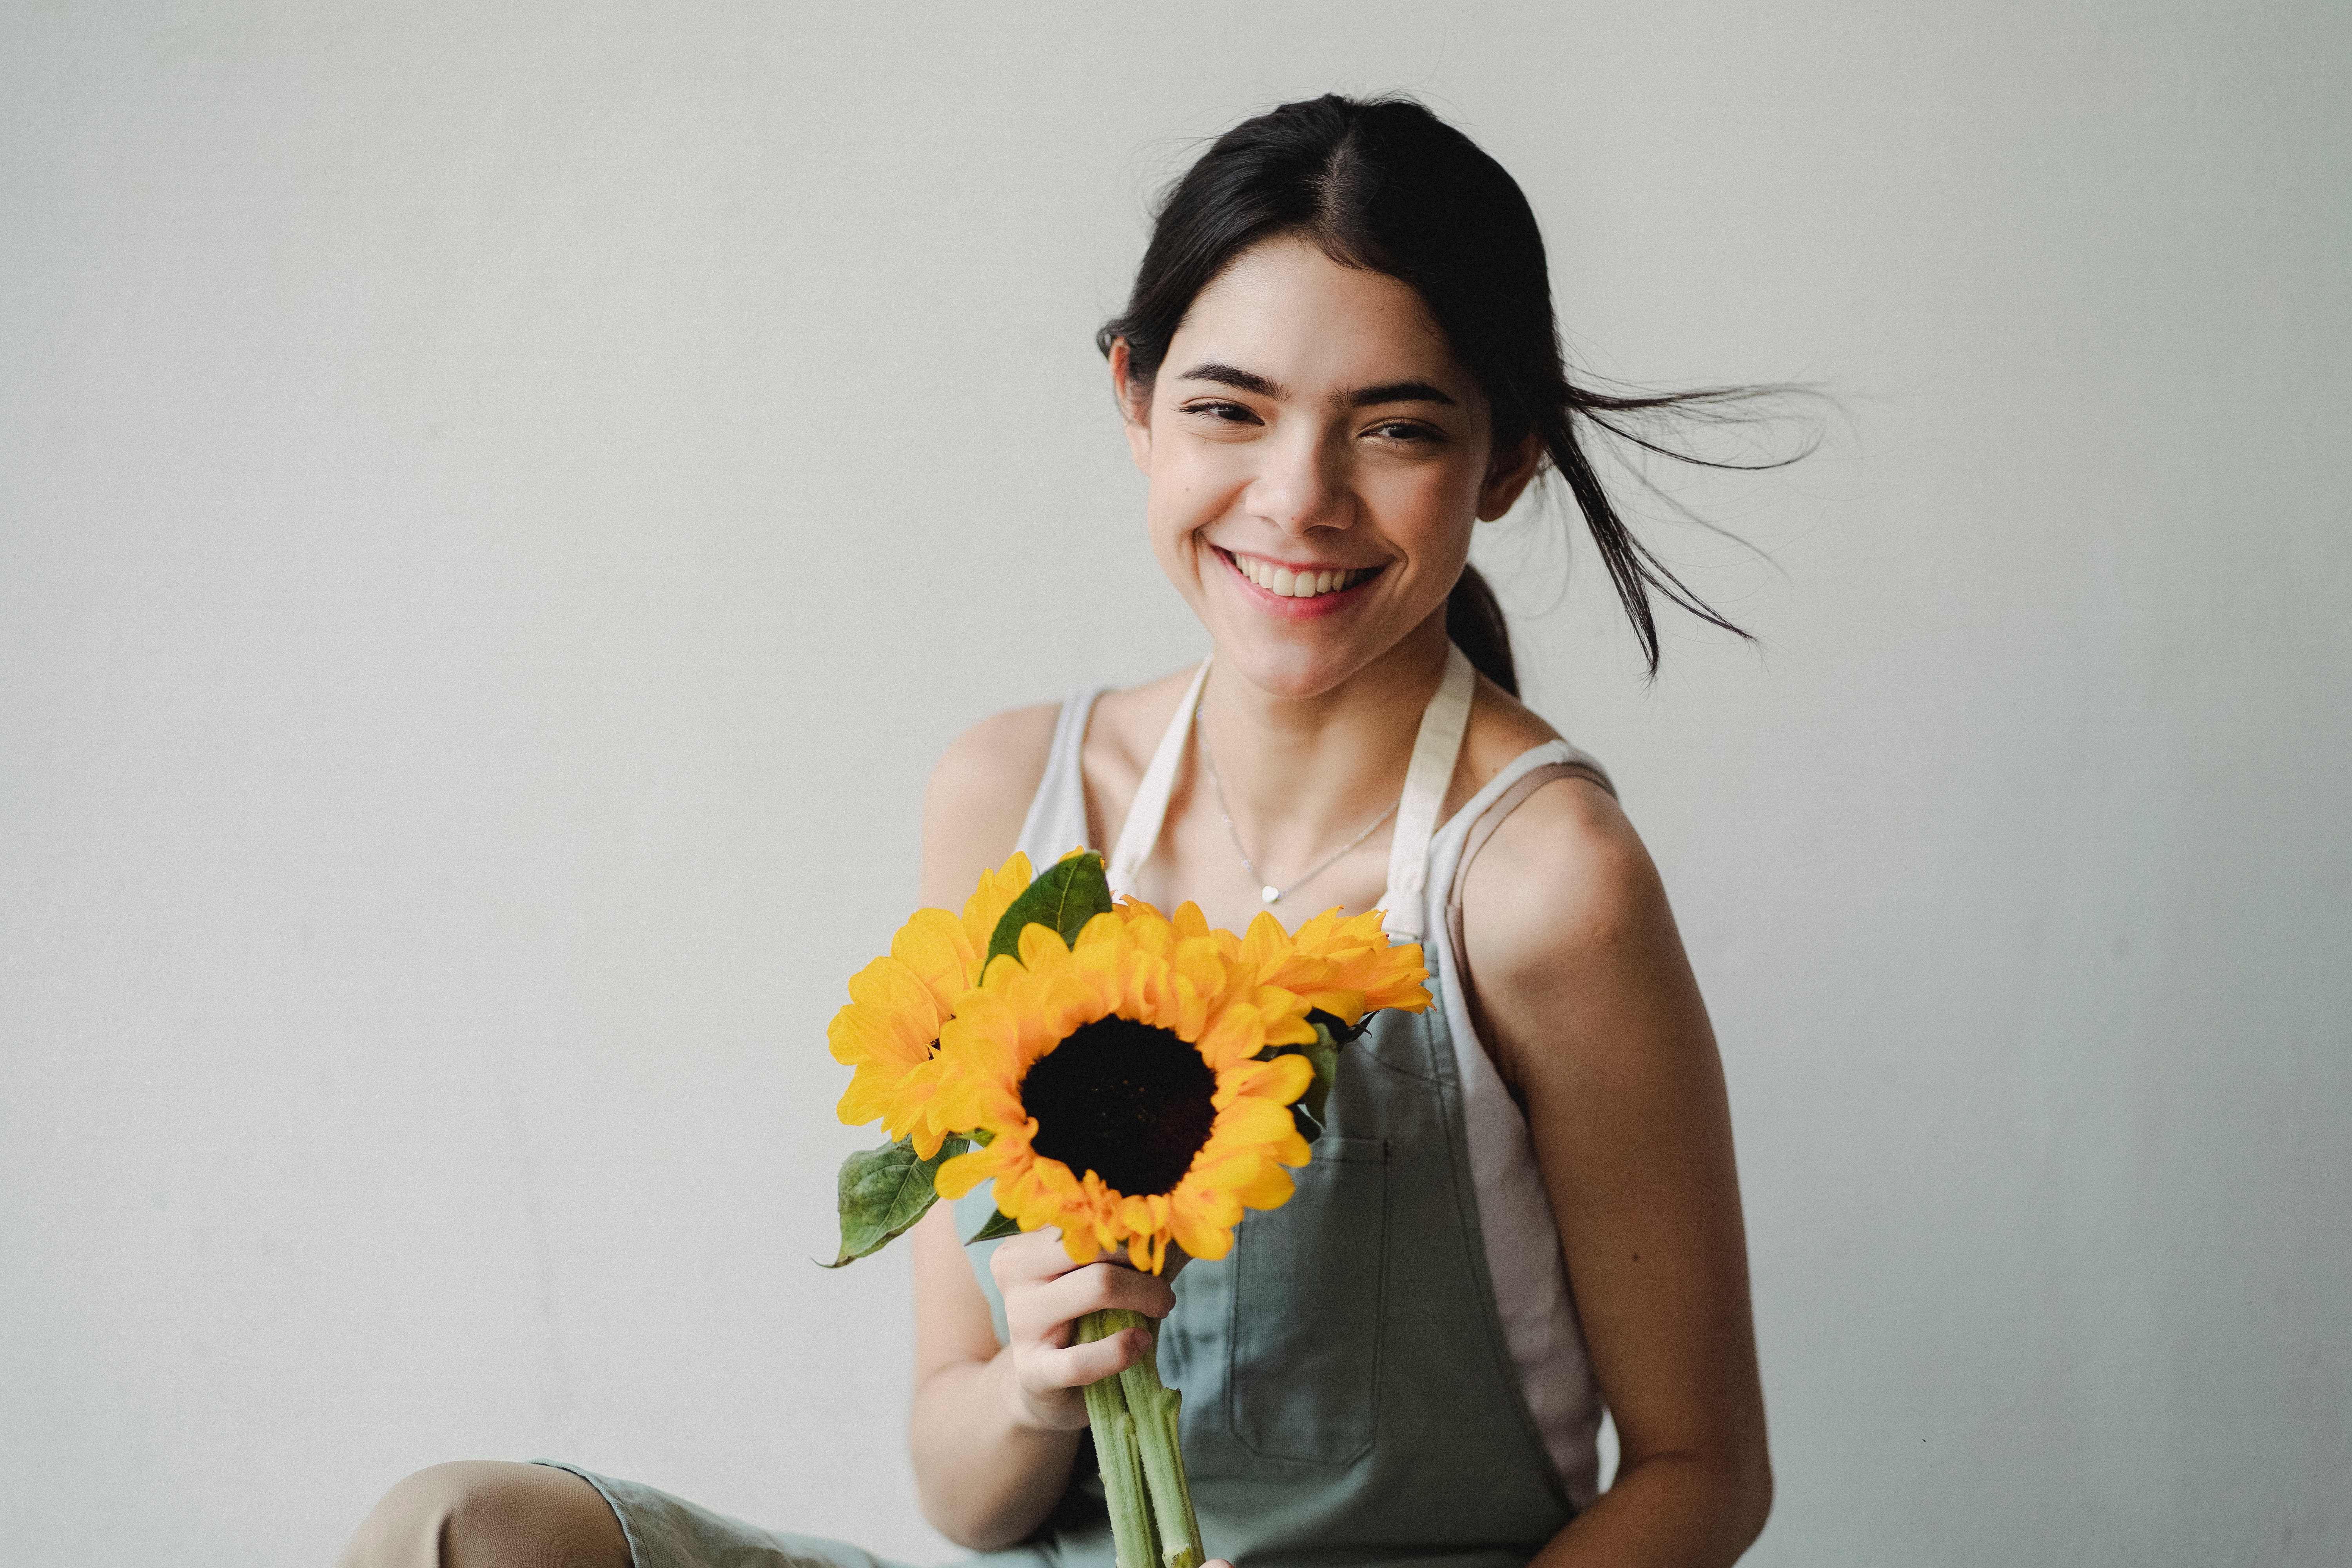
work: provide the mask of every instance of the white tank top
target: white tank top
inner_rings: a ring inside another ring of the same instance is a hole
[[[1615,792],[1598,762],[1562,740],[1521,752],[1444,824],[1436,820],[1454,773],[1475,687],[1475,671],[1459,648],[1450,648],[1446,671],[1423,718],[1394,829],[1383,922],[1393,940],[1422,942],[1454,1047],[1483,1241],[1505,1338],[1528,1406],[1574,1506],[1583,1508],[1597,1491],[1597,1436],[1602,1403],[1570,1294],[1558,1231],[1534,1157],[1525,1119],[1474,1029],[1462,981],[1461,884],[1471,860],[1496,827],[1535,788],[1566,773],[1584,776]],[[1088,842],[1081,749],[1097,688],[1063,704],[1042,780],[1024,820],[1018,847],[1039,868]],[[1113,891],[1129,892],[1158,838],[1208,670],[1204,659],[1144,773],[1108,862]]]

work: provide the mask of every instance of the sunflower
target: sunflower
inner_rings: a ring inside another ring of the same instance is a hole
[[[848,982],[851,1002],[839,1010],[826,1031],[832,1056],[856,1068],[838,1107],[841,1121],[856,1125],[880,1118],[892,1138],[909,1138],[924,1160],[936,1155],[949,1130],[930,1115],[940,1089],[937,1043],[960,998],[978,982],[996,922],[1031,879],[1030,861],[1017,851],[997,871],[986,872],[959,917],[940,909],[921,909],[894,935],[888,953],[871,962]]]
[[[1309,1152],[1288,1110],[1315,1078],[1306,1056],[1265,1052],[1318,1039],[1309,1011],[1326,1011],[1354,1024],[1370,1005],[1426,1006],[1417,948],[1388,949],[1378,925],[1319,916],[1295,939],[1263,914],[1245,941],[1209,928],[1196,906],[1183,905],[1171,919],[1137,900],[1088,920],[1070,944],[1044,924],[1021,931],[1017,959],[1000,957],[942,1026],[930,1113],[940,1126],[971,1133],[986,1146],[945,1162],[935,1181],[940,1195],[951,1198],[992,1177],[998,1209],[1026,1230],[1055,1224],[1076,1262],[1123,1247],[1137,1268],[1160,1272],[1171,1241],[1196,1258],[1223,1257],[1244,1208],[1275,1208],[1292,1195],[1290,1167],[1306,1163]]]

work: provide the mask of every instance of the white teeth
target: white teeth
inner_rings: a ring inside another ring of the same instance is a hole
[[[1250,581],[1273,595],[1306,599],[1346,588],[1361,580],[1368,574],[1359,569],[1342,569],[1296,571],[1288,567],[1234,553],[1231,558],[1240,572]]]

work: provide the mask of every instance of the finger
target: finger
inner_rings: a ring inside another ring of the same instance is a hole
[[[1191,1259],[1180,1246],[1171,1241],[1167,1247],[1161,1268],[1155,1277],[1171,1284],[1181,1269]],[[1110,1266],[1138,1272],[1125,1251],[1106,1255],[1102,1260]]]
[[[1172,1289],[1157,1278],[1104,1265],[1088,1265],[1048,1280],[1003,1283],[1008,1327],[1016,1340],[1039,1338],[1049,1325],[1066,1323],[1089,1312],[1115,1308],[1133,1310],[1155,1319],[1166,1316],[1175,1305]]]
[[[1129,1311],[1139,1311],[1145,1317],[1165,1317],[1176,1308],[1176,1291],[1156,1274],[1139,1274],[1109,1262],[1095,1262],[1037,1288],[1037,1293],[1058,1307],[1070,1304],[1070,1318],[1083,1311],[1102,1311],[1109,1307],[1122,1307]]]
[[[1083,1387],[1119,1373],[1139,1362],[1150,1341],[1145,1330],[1128,1330],[1101,1340],[1055,1350],[1041,1351],[1027,1358],[1024,1380],[1034,1393],[1043,1394]]]
[[[1174,1293],[1165,1281],[1128,1269],[1095,1264],[1029,1288],[1024,1292],[1024,1315],[1034,1312],[1057,1321],[1076,1318],[1089,1312],[1112,1309],[1134,1310],[1154,1319],[1165,1317],[1174,1307]]]
[[[991,1270],[1001,1288],[1018,1283],[1055,1279],[1084,1266],[1073,1261],[1063,1245],[1059,1229],[1048,1226],[1038,1231],[1011,1237],[998,1247],[990,1260]]]

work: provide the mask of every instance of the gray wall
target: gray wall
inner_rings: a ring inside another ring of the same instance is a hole
[[[1658,546],[1761,637],[1760,651],[1680,625],[1650,688],[1580,552],[1563,597],[1554,512],[1496,531],[1538,705],[1611,763],[1667,875],[1719,1025],[1736,1103],[1781,1497],[1762,1564],[2340,1563],[2352,1554],[2352,1206],[2347,482],[2352,17],[2337,5],[1409,5],[963,7],[194,4],[8,7],[0,43],[0,1519],[23,1563],[318,1563],[396,1475],[441,1457],[562,1455],[761,1519],[934,1562],[901,1457],[908,1317],[902,1255],[824,1275],[839,1070],[821,1043],[843,982],[911,904],[919,788],[944,741],[985,711],[1172,668],[1202,643],[1144,550],[1139,502],[1088,338],[1139,253],[1147,196],[1208,132],[1285,96],[1404,87],[1464,123],[1521,177],[1548,227],[1564,314],[1584,363],[1643,383],[1817,378],[1845,405],[1820,458],[1770,479],[1663,483],[1772,553],[1769,567],[1651,505]]]

